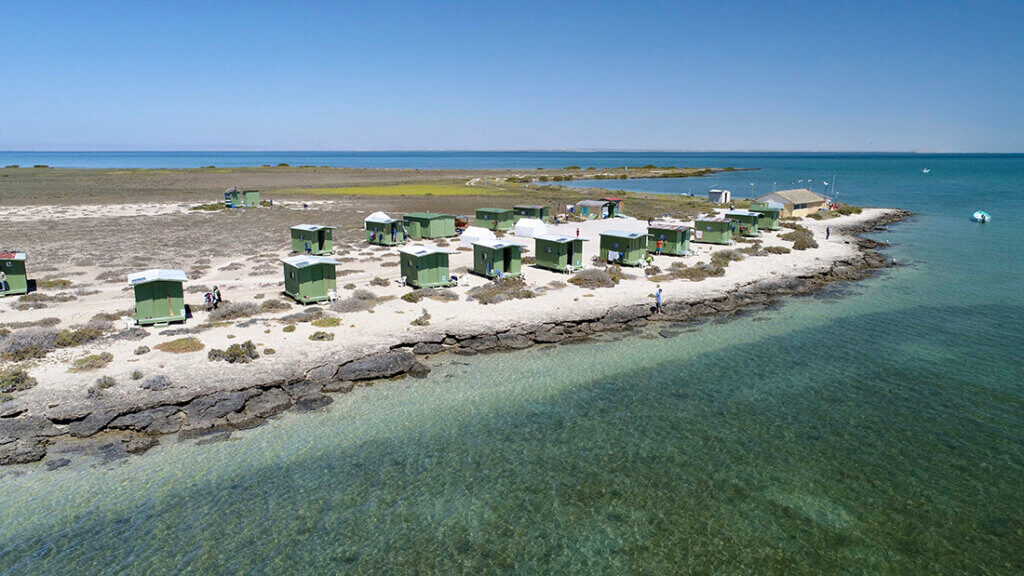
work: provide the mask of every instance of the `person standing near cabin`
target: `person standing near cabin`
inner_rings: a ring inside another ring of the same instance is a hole
[[[577,226],[576,231],[576,237],[579,238],[580,236],[580,230]]]
[[[393,243],[397,241],[397,229],[398,228],[392,227],[392,235],[391,233]]]
[[[212,302],[214,310],[218,309],[218,307],[222,299],[221,297],[221,293],[218,287],[214,286],[212,290]]]
[[[662,288],[658,287],[656,294],[655,292],[656,304],[656,314],[663,314],[662,303]]]
[[[2,270],[0,270],[0,292],[7,292],[6,273]]]
[[[663,239],[658,239],[656,242],[656,254],[661,256],[664,243]]]

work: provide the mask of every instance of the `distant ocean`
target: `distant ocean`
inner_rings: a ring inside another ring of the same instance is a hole
[[[208,447],[171,441],[141,456],[96,466],[84,458],[52,473],[36,465],[0,471],[0,575],[159,573],[348,573],[753,574],[1023,574],[1024,564],[1024,362],[1024,155],[549,153],[395,153],[33,154],[0,153],[0,163],[126,168],[273,164],[437,168],[511,168],[663,165],[761,168],[701,178],[570,183],[673,194],[702,193],[710,186],[725,186],[744,196],[798,184],[821,191],[828,180],[849,203],[910,209],[916,216],[873,237],[893,243],[885,252],[900,264],[873,277],[729,320],[678,326],[675,338],[611,337],[583,344],[447,360],[424,380],[389,382],[343,395],[324,413],[290,415]],[[968,220],[980,208],[994,216],[988,225]]]

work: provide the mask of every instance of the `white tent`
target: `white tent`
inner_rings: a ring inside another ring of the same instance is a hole
[[[547,227],[540,219],[522,218],[515,224],[514,231],[516,236],[532,238],[546,234],[547,234]]]
[[[384,212],[379,211],[373,213],[363,220],[365,222],[390,222],[392,219]]]
[[[487,241],[492,241],[496,239],[494,233],[490,230],[481,227],[469,226],[462,233],[460,237],[460,246],[471,247],[474,242]]]

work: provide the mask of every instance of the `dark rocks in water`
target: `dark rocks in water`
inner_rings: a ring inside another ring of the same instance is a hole
[[[0,445],[0,465],[17,464],[27,463],[39,461],[45,457],[47,452],[47,448],[44,440],[30,437],[23,440],[18,440]]]
[[[110,428],[131,430],[153,434],[169,434],[177,432],[181,426],[180,409],[176,406],[159,406],[157,407],[119,416],[109,423]]]
[[[543,331],[539,331],[533,335],[534,342],[543,344],[548,343],[557,343],[562,341],[565,337],[561,332],[557,332],[550,330]]]
[[[476,351],[475,349],[459,347],[454,350],[455,354],[463,356],[474,356],[480,353]]]
[[[418,342],[412,349],[412,353],[419,355],[428,355],[440,353],[445,347],[440,343]]]
[[[355,381],[387,378],[404,373],[416,362],[415,356],[412,352],[401,350],[396,350],[366,357],[341,365],[335,375],[333,379]]]
[[[681,332],[665,329],[658,331],[659,336],[663,338],[673,338],[679,336]]]
[[[529,348],[533,345],[533,341],[525,336],[513,334],[500,334],[498,337],[499,346],[507,349],[517,350]]]
[[[292,400],[288,393],[279,388],[270,388],[251,398],[246,403],[243,412],[259,418],[269,418],[287,409],[291,405]]]
[[[461,342],[460,346],[479,352],[489,351],[499,347],[499,341],[496,335],[490,334],[471,338]]]
[[[118,412],[103,412],[97,411],[88,415],[85,419],[71,423],[68,428],[68,433],[74,437],[88,437],[93,435],[106,428],[108,424],[118,416]]]
[[[125,439],[125,451],[130,454],[136,454],[144,452],[159,444],[158,438],[152,436],[130,435]]]
[[[69,458],[58,458],[49,460],[44,463],[45,467],[50,471],[67,466],[72,462]]]
[[[214,443],[228,440],[231,435],[231,431],[226,431],[201,437],[196,443],[196,446],[213,444]]]
[[[12,418],[0,419],[0,444],[4,444],[6,440],[22,439],[35,437],[46,438],[60,435],[64,432],[58,428],[47,418],[37,415],[28,414]]]
[[[186,439],[213,430],[218,430],[229,427],[229,423],[226,418],[229,414],[241,412],[248,400],[260,392],[255,389],[249,389],[238,391],[220,392],[196,398],[183,408],[184,420],[179,431],[179,436]]]
[[[351,392],[354,388],[354,382],[345,380],[336,380],[325,383],[322,390],[324,392],[339,393],[346,393]]]
[[[431,372],[431,368],[427,365],[420,362],[416,362],[407,372],[409,376],[416,378],[424,378]]]
[[[301,412],[308,412],[328,405],[333,402],[333,399],[323,393],[323,384],[309,380],[298,381],[284,385],[284,390],[292,399],[294,408]]]

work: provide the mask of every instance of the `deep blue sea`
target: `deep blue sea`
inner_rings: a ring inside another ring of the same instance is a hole
[[[703,178],[574,183],[681,195],[723,185],[746,197],[809,180],[815,190],[834,179],[841,202],[910,209],[916,216],[875,236],[893,244],[886,252],[901,264],[867,279],[728,320],[693,326],[676,338],[608,338],[584,344],[441,361],[427,379],[393,382],[339,396],[327,412],[284,417],[209,447],[170,441],[142,456],[102,465],[82,459],[52,473],[37,465],[0,470],[0,574],[839,574],[1023,574],[1024,561],[1024,227],[1024,155],[955,155],[451,153],[244,154],[234,163],[227,154],[156,155],[149,160],[131,155],[0,154],[0,163],[122,167],[288,164],[459,168],[659,165],[761,168]],[[968,220],[980,208],[994,216],[985,226]]]

